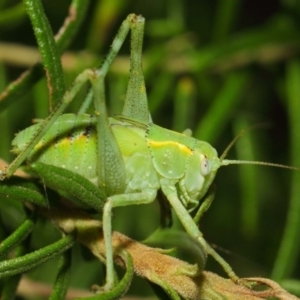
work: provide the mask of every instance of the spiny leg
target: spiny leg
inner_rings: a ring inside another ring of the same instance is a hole
[[[55,121],[65,110],[69,104],[74,98],[75,96],[85,83],[90,78],[92,70],[85,70],[84,72],[77,76],[72,85],[66,92],[62,100],[42,123],[36,133],[28,144],[25,150],[20,153],[13,161],[8,167],[5,171],[0,170],[0,180],[4,180],[5,178],[9,178],[23,162],[36,145],[41,139]],[[132,25],[132,22],[138,17],[134,15],[129,15],[126,20],[124,20],[116,36],[113,41],[111,48],[108,54],[101,67],[97,70],[97,74],[100,74],[104,78],[107,73],[110,66],[122,45]]]
[[[80,107],[77,113],[78,115],[85,114],[93,101],[93,89],[90,89],[83,102],[82,102]]]
[[[115,207],[144,204],[148,204],[154,201],[156,197],[156,190],[150,190],[143,192],[139,193],[127,194],[122,194],[109,197],[106,202],[104,206],[103,215],[103,231],[105,244],[106,262],[106,282],[103,288],[105,292],[113,288],[114,284],[114,275],[113,258],[112,235],[112,209]]]
[[[101,68],[95,71],[95,76],[90,78],[92,85],[92,89],[94,96],[94,101],[97,117],[97,125],[98,139],[98,179],[99,187],[106,191],[108,196],[124,193],[125,187],[125,179],[126,181],[125,167],[122,155],[109,124],[105,101],[104,78],[110,64],[114,57],[109,55],[118,52],[119,47],[113,52],[109,53]],[[119,37],[119,43],[113,43],[112,48],[117,47],[122,44],[128,31],[128,25],[131,30],[131,51],[130,74],[126,97],[123,110],[123,114],[132,118],[148,123],[149,119],[149,112],[145,85],[143,76],[141,59],[142,55],[142,45],[145,21],[143,17],[130,14],[123,23],[125,29],[123,33],[121,29],[115,40]],[[87,99],[90,99],[90,92]]]
[[[140,122],[147,124],[151,121],[151,117],[149,113],[147,96],[142,67],[142,50],[144,30],[144,25],[145,19],[141,16],[129,15],[128,18],[130,18],[132,22],[131,42],[130,65],[130,72],[129,81],[126,94],[125,101],[123,108],[122,115]]]
[[[114,135],[109,124],[105,103],[104,78],[95,74],[95,77],[91,79],[94,96],[94,100],[97,119],[97,143],[98,147],[97,162],[97,166],[98,186],[105,191],[107,196],[125,193],[126,177],[125,166],[122,155]]]
[[[206,252],[210,255],[222,266],[224,270],[228,275],[234,282],[238,282],[239,278],[234,272],[231,267],[212,247],[207,243],[203,237],[203,235],[196,224],[179,199],[177,193],[174,183],[170,180],[166,179],[161,179],[161,187],[166,196],[177,215],[186,231],[189,235],[196,239]]]

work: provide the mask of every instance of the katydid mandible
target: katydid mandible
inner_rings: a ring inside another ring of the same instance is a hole
[[[18,134],[13,142],[13,152],[18,155],[5,171],[1,171],[0,180],[10,177],[24,161],[39,175],[35,165],[40,162],[72,171],[86,178],[105,193],[106,197],[103,209],[103,229],[106,251],[106,282],[103,290],[108,291],[114,287],[114,275],[111,218],[113,207],[150,203],[156,199],[157,190],[161,189],[167,198],[188,234],[196,240],[208,254],[212,255],[221,265],[231,279],[237,282],[239,279],[230,266],[206,241],[190,213],[197,208],[200,216],[210,204],[205,201],[200,204],[212,183],[217,171],[221,166],[246,163],[257,164],[268,164],[260,162],[225,160],[223,156],[219,158],[215,149],[209,144],[180,133],[171,131],[153,124],[149,113],[145,86],[142,69],[142,43],[145,18],[131,14],[122,24],[114,40],[107,56],[100,68],[86,70],[78,76],[59,104],[45,120],[26,129]],[[109,68],[131,29],[131,51],[130,76],[122,115],[108,119],[105,103],[104,78]],[[94,101],[95,116],[84,114],[82,109],[78,115],[62,113],[87,80],[93,87],[84,101],[85,108],[92,97]],[[285,167],[281,165],[269,164],[274,166]]]

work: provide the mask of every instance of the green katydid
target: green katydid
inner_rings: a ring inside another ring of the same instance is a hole
[[[209,144],[186,135],[168,130],[153,124],[149,112],[141,61],[144,18],[131,14],[123,23],[113,42],[107,57],[99,69],[86,70],[78,76],[59,104],[45,120],[26,129],[18,134],[13,142],[13,152],[18,155],[5,171],[1,171],[0,180],[10,177],[25,159],[31,168],[42,177],[35,166],[41,162],[75,172],[89,180],[106,195],[106,199],[98,199],[105,202],[103,210],[103,228],[106,251],[106,264],[107,272],[104,290],[111,290],[114,285],[113,251],[111,240],[111,216],[113,207],[150,203],[155,200],[159,188],[164,193],[188,234],[196,240],[206,252],[215,258],[234,281],[239,279],[226,261],[215,252],[205,240],[190,212],[198,208],[198,217],[207,210],[212,198],[208,198],[200,204],[212,183],[217,171],[221,166],[247,163],[268,165],[262,162],[256,162],[225,160],[224,155],[219,158],[215,149]],[[123,43],[130,29],[131,31],[131,62],[129,83],[122,115],[108,119],[105,104],[104,77]],[[82,108],[79,115],[62,114],[70,102],[87,81],[91,83],[92,88],[84,103],[85,108],[92,98],[95,104],[95,116],[84,114]],[[285,166],[273,164],[267,164],[281,167]]]

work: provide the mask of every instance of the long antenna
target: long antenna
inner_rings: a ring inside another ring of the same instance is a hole
[[[225,149],[220,157],[220,162],[221,166],[226,166],[232,164],[239,164],[258,165],[269,166],[274,167],[288,169],[293,170],[300,171],[300,168],[286,165],[273,163],[257,161],[237,160],[229,160],[225,159],[229,151],[233,146],[239,138],[240,138],[245,134],[246,130],[242,130],[229,144]],[[246,131],[249,131],[253,129],[258,127],[262,127],[262,124],[259,124],[252,126]]]
[[[240,138],[244,135],[245,131],[246,130],[242,130],[229,144],[225,149],[220,157],[220,161],[223,162],[224,159],[227,155],[229,151],[233,146],[239,138]]]
[[[300,171],[300,168],[291,166],[289,166],[281,164],[272,163],[257,161],[238,160],[228,160],[223,159],[222,161],[221,159],[221,166],[226,166],[232,164],[244,164],[259,165],[275,167],[289,169],[293,170]]]

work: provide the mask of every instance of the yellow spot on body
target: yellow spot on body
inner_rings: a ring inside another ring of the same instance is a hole
[[[59,141],[57,144],[58,147],[62,147],[69,146],[72,140],[72,143],[82,143],[80,142],[84,143],[87,138],[88,137],[83,134],[76,136],[71,139],[70,137],[67,137],[60,140]]]
[[[61,139],[57,144],[57,146],[62,147],[66,146],[70,144],[70,138],[63,138],[65,139]]]
[[[145,93],[145,85],[142,85],[140,88],[140,92],[143,93]]]
[[[38,150],[43,147],[44,143],[45,142],[42,141],[38,142],[34,148],[36,150]]]
[[[149,143],[149,147],[150,146],[154,148],[158,148],[171,146],[172,147],[176,146],[179,150],[181,152],[182,152],[187,155],[191,155],[192,153],[191,149],[184,145],[180,143],[172,141],[165,141],[161,142],[157,141],[151,141],[150,139]]]

